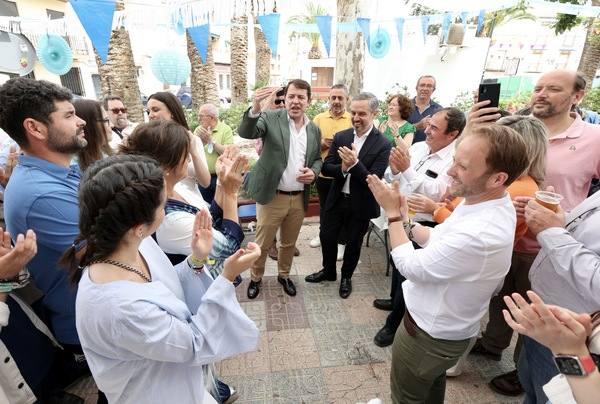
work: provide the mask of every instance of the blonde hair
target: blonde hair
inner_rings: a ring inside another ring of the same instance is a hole
[[[544,124],[538,119],[534,117],[526,116],[514,115],[502,118],[497,121],[498,124],[512,128],[522,136],[525,141],[527,148],[527,152],[529,159],[529,165],[525,173],[531,177],[539,187],[543,184],[545,177],[546,156],[548,145],[548,133]]]

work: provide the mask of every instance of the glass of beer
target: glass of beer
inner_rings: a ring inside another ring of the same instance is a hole
[[[413,219],[417,212],[416,212],[412,209],[411,208],[409,203],[408,206],[408,215],[410,219]],[[417,199],[419,194],[415,193],[410,193],[407,198],[407,202],[411,200]]]
[[[535,198],[536,202],[545,207],[555,212],[557,212],[561,201],[564,197],[561,195],[553,192],[545,191],[537,191],[535,194]]]

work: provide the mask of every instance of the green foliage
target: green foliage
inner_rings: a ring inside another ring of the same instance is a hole
[[[199,126],[199,123],[197,115],[197,109],[193,108],[184,108],[185,116],[187,122],[189,127],[192,132]]]
[[[500,100],[499,105],[500,109],[506,110],[510,110],[514,108],[517,111],[526,107],[529,105],[531,98],[532,92],[525,92],[516,95],[512,97],[503,99]]]
[[[328,109],[328,105],[326,101],[316,100],[314,100],[309,106],[306,112],[306,114],[310,120],[313,120],[315,116],[322,112],[326,111]]]
[[[296,15],[289,18],[287,22],[293,24],[316,24],[316,16],[328,15],[328,11],[320,5],[312,2],[309,2],[306,6],[306,10],[305,14],[300,15]],[[302,37],[308,38],[312,46],[318,48],[319,44],[320,34],[318,33],[299,33],[293,32],[290,34],[290,38],[293,38],[297,36]]]
[[[596,111],[596,112],[600,111],[600,87],[596,87],[589,91],[586,95],[581,104],[581,107],[588,110]]]
[[[422,4],[413,3],[411,7],[412,9],[410,13],[411,16],[427,15],[440,14],[440,11],[421,5]],[[429,24],[428,29],[427,35],[437,35],[441,28],[441,24]]]
[[[237,134],[237,129],[242,119],[244,112],[249,108],[250,104],[248,103],[240,103],[231,106],[226,109],[220,109],[219,114],[219,119],[223,122],[230,126],[235,134]]]
[[[528,12],[528,5],[525,0],[521,0],[517,5],[490,13],[486,13],[484,18],[483,35],[491,38],[495,27],[513,20],[536,20],[536,16]]]
[[[562,14],[558,13],[556,22],[551,26],[554,28],[556,35],[561,34],[569,30],[582,23],[585,19],[581,17],[574,15],[566,14]],[[559,0],[557,1],[561,3],[568,3],[572,4],[581,5],[585,4],[587,2],[584,0]],[[548,1],[555,2],[558,0],[549,0]]]
[[[458,109],[466,114],[469,111],[473,104],[473,97],[472,92],[466,91],[458,94],[455,99],[450,106]]]

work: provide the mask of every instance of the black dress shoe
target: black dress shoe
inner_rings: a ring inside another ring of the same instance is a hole
[[[260,280],[256,282],[251,280],[248,287],[247,292],[247,297],[250,299],[255,299],[258,295],[260,291],[260,286],[262,281]]]
[[[317,272],[306,276],[305,279],[306,282],[315,283],[319,283],[323,281],[334,281],[336,280],[336,276],[332,277],[327,277],[324,269],[321,270]]]
[[[284,292],[290,296],[295,296],[296,294],[296,289],[294,284],[291,279],[287,278],[283,278],[279,276],[278,277],[278,282],[282,285]]]
[[[386,326],[385,326],[379,330],[374,338],[374,342],[376,346],[382,347],[386,347],[392,344],[394,340],[395,332]]]
[[[500,361],[503,354],[499,353],[495,353],[485,348],[481,342],[481,338],[478,338],[476,342],[471,350],[469,354],[478,355],[486,357],[489,359],[496,361]]]
[[[339,292],[340,297],[344,299],[348,298],[352,291],[352,287],[351,280],[350,278],[342,278],[341,281],[340,285]]]
[[[490,381],[489,386],[492,390],[500,394],[511,396],[518,396],[524,392],[523,388],[519,380],[517,370],[512,371],[495,377]]]
[[[375,299],[373,302],[373,306],[378,309],[381,310],[388,311],[392,311],[393,309],[393,304],[392,299]]]
[[[298,248],[296,247],[295,246],[294,252],[294,256],[299,256],[300,254],[300,252]]]

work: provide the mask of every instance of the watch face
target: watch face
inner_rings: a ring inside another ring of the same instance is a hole
[[[558,357],[554,357],[555,361],[560,373],[567,375],[584,375],[584,373],[579,360],[575,357],[562,356]]]

